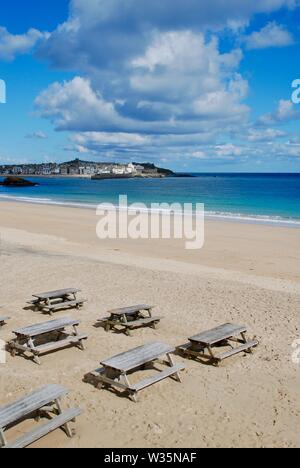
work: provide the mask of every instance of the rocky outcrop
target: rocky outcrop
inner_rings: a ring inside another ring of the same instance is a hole
[[[17,187],[31,187],[39,185],[40,184],[34,183],[32,182],[22,178],[14,176],[10,176],[6,178],[5,178],[3,182],[0,182],[0,184],[1,186],[14,188]]]

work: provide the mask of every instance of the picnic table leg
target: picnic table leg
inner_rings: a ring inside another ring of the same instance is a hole
[[[33,341],[31,337],[28,341],[28,347],[31,352],[32,352],[33,356],[33,360],[36,364],[41,365],[41,361],[39,357],[36,353],[35,346]]]
[[[71,429],[70,428],[69,423],[67,423],[63,426],[69,438],[71,438],[73,437],[73,433]],[[58,412],[58,413],[60,416],[63,412],[60,400],[58,398],[55,402]]]
[[[246,334],[247,333],[243,332],[241,334],[243,342],[246,344],[247,343],[247,339]]]
[[[51,303],[50,299],[47,299],[46,304],[48,308],[49,306],[49,312],[50,316],[53,316],[53,313],[50,307],[51,307]]]
[[[124,324],[128,324],[128,322],[126,314],[125,313],[122,317],[123,321]],[[129,328],[127,327],[125,327],[125,332],[127,336],[131,336],[131,332]]]
[[[82,339],[81,341],[80,339],[79,344],[80,342],[80,346],[83,352],[86,349],[84,344]],[[78,329],[76,325],[73,326],[73,327],[75,335],[76,336],[78,336],[79,332],[78,334]]]
[[[0,429],[0,447],[5,447],[7,444],[6,438],[4,434],[4,431],[1,427]]]
[[[103,377],[103,378],[108,380],[109,382],[102,380],[100,375],[99,379],[100,381],[97,387],[99,390],[103,390],[101,389],[112,387],[116,378],[120,377],[121,376],[116,376],[116,372],[109,368],[104,368]]]
[[[173,358],[171,354],[167,354],[167,358],[170,365],[170,367],[174,367],[175,364]],[[179,372],[175,373],[177,374],[174,374],[176,379],[179,383],[183,383],[182,382]]]
[[[130,397],[136,404],[138,401],[138,397],[137,392],[130,391],[131,385],[128,378],[127,374],[124,372],[122,375],[125,384],[128,388]]]
[[[211,355],[211,358],[214,364],[216,364],[218,367],[219,363],[214,354],[211,346],[209,346],[207,347],[210,357]]]
[[[109,385],[102,380],[101,381],[101,376],[100,374],[99,380],[100,380],[98,384],[97,382],[97,387],[100,391],[101,390],[107,386]],[[108,378],[108,371],[105,367],[104,373],[103,371],[103,376],[104,378]]]
[[[73,293],[74,302],[75,300],[77,302],[77,293]],[[77,304],[76,307],[79,311],[80,307],[79,303],[77,303]]]
[[[242,339],[245,344],[247,344],[248,340],[246,334],[246,332],[242,332],[244,333],[241,333]],[[245,352],[249,354],[253,354],[253,350],[251,347],[250,349],[245,351]]]

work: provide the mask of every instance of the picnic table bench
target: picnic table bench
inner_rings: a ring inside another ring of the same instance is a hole
[[[79,416],[82,412],[80,408],[74,408],[66,410],[62,409],[61,399],[69,393],[65,388],[59,385],[48,385],[13,403],[0,408],[0,448],[24,448],[39,440],[59,428],[63,428],[68,437],[73,437],[74,434],[70,427],[70,421],[75,422],[75,418]],[[14,426],[25,419],[34,417],[38,420],[44,415],[48,418],[45,424],[36,426],[32,431],[26,433],[17,439],[11,442],[7,441],[5,431]]]
[[[77,294],[82,291],[78,289],[71,288],[54,291],[51,291],[32,295],[35,298],[28,303],[31,305],[33,305],[35,310],[44,312],[53,315],[54,312],[65,308],[78,308],[82,307],[86,300],[77,298]]]
[[[102,389],[107,386],[125,391],[134,402],[138,402],[138,392],[169,377],[173,377],[179,382],[181,382],[179,372],[185,369],[184,365],[174,363],[171,353],[175,350],[167,344],[156,342],[142,346],[116,356],[107,360],[101,362],[102,367],[91,374],[98,382],[98,387]],[[130,383],[130,375],[151,365],[152,368],[158,370],[153,364],[160,363],[167,367],[163,371],[159,371],[153,376],[145,379],[135,384]],[[166,360],[160,360],[166,355]]]
[[[103,323],[106,331],[110,331],[112,329],[116,329],[119,327],[123,328],[128,336],[130,336],[132,330],[140,327],[147,326],[152,326],[154,329],[163,317],[153,317],[152,312],[154,306],[150,306],[145,304],[117,309],[109,311],[110,317],[100,318],[99,322]]]
[[[50,321],[13,331],[16,336],[15,339],[8,343],[8,347],[10,350],[13,357],[18,353],[24,354],[29,353],[33,355],[34,363],[41,364],[39,356],[43,354],[73,345],[78,346],[84,351],[84,341],[89,337],[85,334],[79,334],[78,327],[81,322],[70,318],[61,318],[61,319]],[[71,327],[71,331],[67,330]]]
[[[230,324],[225,324],[223,325],[190,338],[188,343],[178,347],[178,351],[192,358],[207,358],[214,364],[218,364],[224,360],[237,354],[242,352],[251,353],[254,347],[258,346],[259,342],[256,340],[248,340],[246,335],[247,333],[247,327]],[[215,354],[214,349],[216,347],[220,347],[223,346],[230,346],[230,350],[224,352],[218,355]],[[238,346],[233,347],[232,343],[238,344]],[[208,355],[204,354],[207,349],[208,351]]]

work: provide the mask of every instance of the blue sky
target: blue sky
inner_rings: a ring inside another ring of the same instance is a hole
[[[61,161],[78,158],[102,161],[149,161],[181,171],[209,171],[300,172],[300,105],[293,104],[291,83],[300,77],[300,0],[225,0],[87,0],[26,0],[2,1],[0,23],[0,78],[7,84],[7,104],[0,104],[0,163],[48,161]]]

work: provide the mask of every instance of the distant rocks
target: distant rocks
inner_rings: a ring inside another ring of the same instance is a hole
[[[3,182],[0,182],[0,186],[8,187],[12,188],[19,187],[31,187],[39,185],[38,183],[35,183],[27,180],[20,177],[12,176],[8,176],[10,177],[5,178]]]

